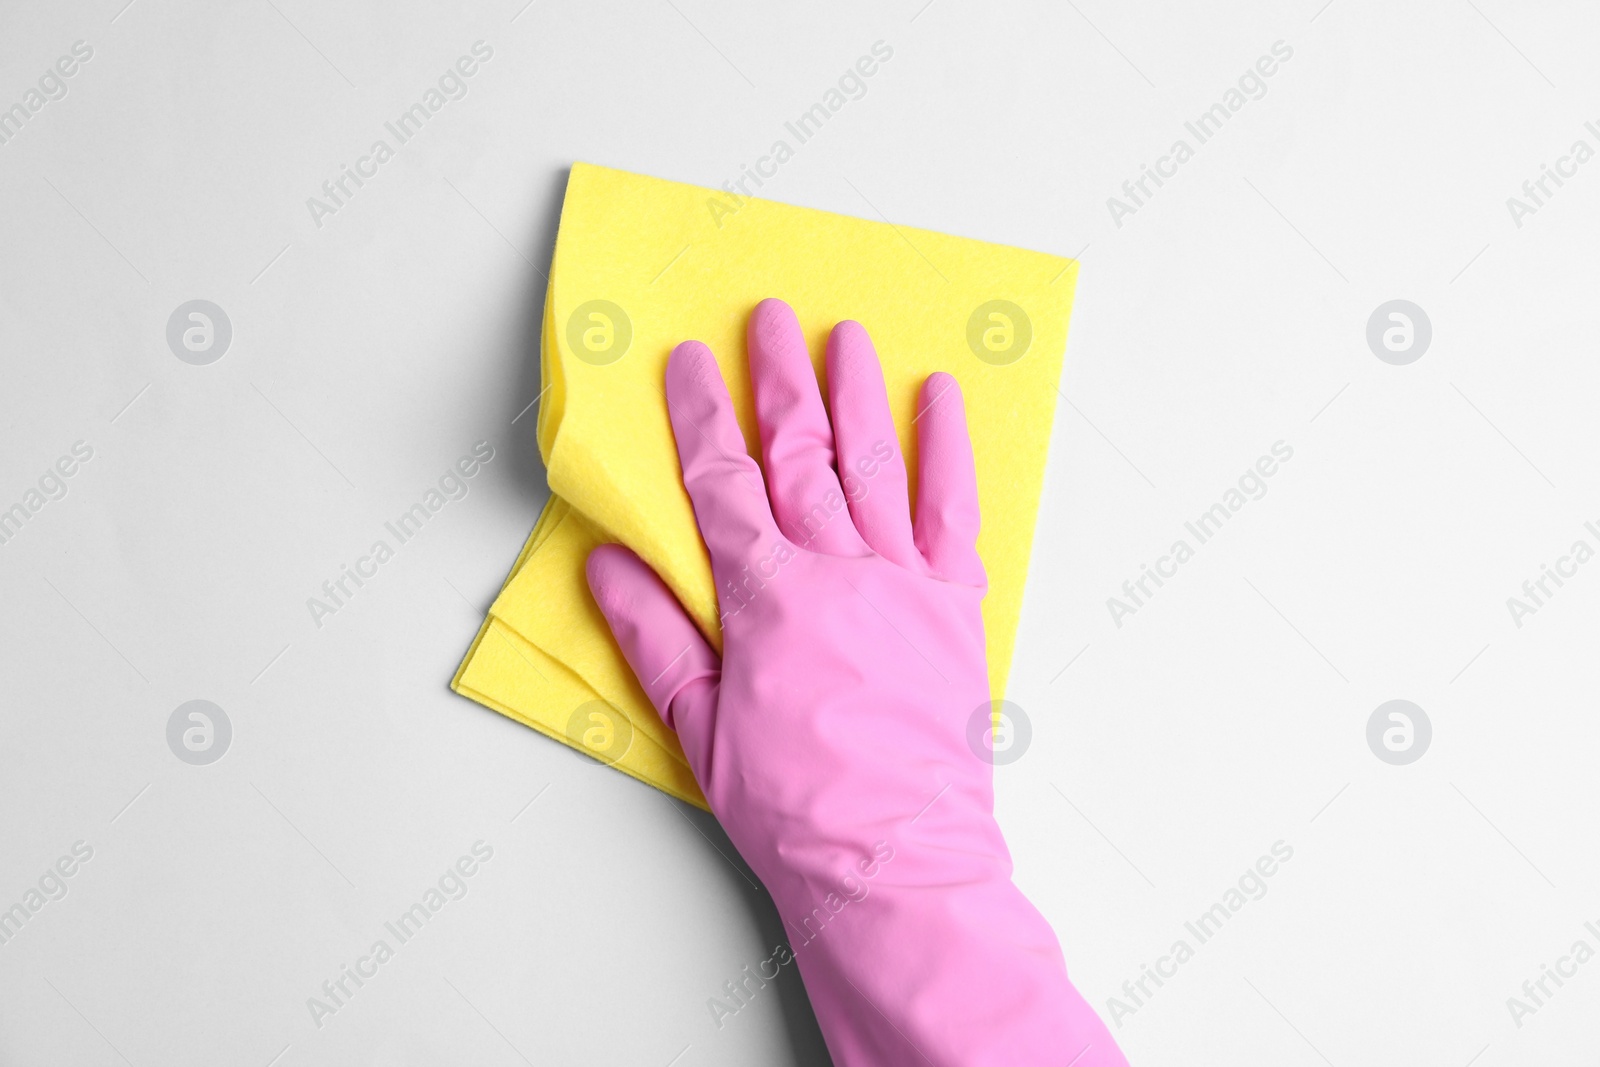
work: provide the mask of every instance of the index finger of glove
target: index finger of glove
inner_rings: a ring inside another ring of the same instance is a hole
[[[717,363],[708,348],[700,342],[690,341],[679,344],[670,357],[666,373],[666,394],[685,484],[717,577],[736,573],[753,559],[771,552],[774,545],[784,540],[773,517],[760,468],[749,455]]]

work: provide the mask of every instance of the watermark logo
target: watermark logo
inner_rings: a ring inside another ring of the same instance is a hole
[[[612,705],[604,700],[593,700],[579,706],[570,715],[566,725],[566,734],[572,741],[597,760],[608,766],[614,765],[624,757],[630,748],[634,733],[631,721]]]
[[[1392,365],[1407,365],[1420,359],[1430,346],[1432,334],[1431,321],[1424,310],[1411,301],[1396,299],[1382,304],[1372,312],[1365,329],[1368,346],[1377,358]]]
[[[325,218],[337,214],[351,203],[361,189],[380,174],[384,165],[395,157],[399,149],[417,136],[446,105],[468,95],[470,79],[494,56],[494,48],[481,39],[470,46],[470,54],[463,54],[440,74],[435,84],[426,88],[418,99],[383,126],[388,136],[375,138],[364,155],[357,157],[353,165],[341,162],[337,176],[323,181],[319,196],[308,197],[305,202],[311,220],[318,231],[323,227]]]
[[[320,990],[307,998],[306,1004],[312,1023],[319,1030],[354,999],[354,994],[379,975],[385,965],[394,958],[400,948],[416,937],[447,905],[464,898],[470,890],[469,881],[494,857],[494,848],[480,838],[470,846],[470,854],[463,854],[443,871],[435,883],[429,885],[408,909],[383,925],[388,936],[376,939],[366,954],[356,958],[353,964],[342,964],[335,975],[322,983]]]
[[[186,702],[174,710],[167,722],[166,735],[169,748],[183,762],[198,766],[208,765],[222,758],[230,746],[232,737],[231,721],[223,709],[211,701],[197,699]]]
[[[1596,551],[1587,538],[1578,538],[1572,544],[1568,552],[1556,558],[1553,568],[1550,564],[1541,563],[1539,576],[1524,581],[1521,591],[1524,597],[1511,596],[1506,601],[1508,611],[1515,628],[1521,629],[1527,616],[1535,615],[1571,579],[1578,575],[1580,567],[1595,557]],[[1590,521],[1585,523],[1585,531],[1596,538],[1596,543],[1600,543],[1600,524]]]
[[[64,898],[69,892],[69,880],[94,856],[94,847],[85,841],[79,840],[71,845],[70,854],[62,854],[52,865],[45,868],[35,884],[28,887],[19,900],[0,912],[0,945],[8,944],[46,905]]]
[[[50,103],[66,98],[69,91],[68,79],[72,78],[94,55],[94,49],[87,41],[80,39],[71,44],[70,55],[61,55],[51,67],[47,67],[37,80],[36,85],[26,88],[18,101],[7,106],[4,101],[0,101],[0,145],[6,144],[20,133],[26,124]]]
[[[1578,977],[1580,967],[1596,957],[1596,951],[1587,938],[1592,937],[1600,944],[1600,926],[1591,920],[1583,925],[1587,936],[1575,940],[1566,954],[1556,958],[1554,965],[1541,964],[1538,976],[1523,982],[1520,995],[1507,998],[1506,1005],[1512,1021],[1519,1030],[1524,1026],[1526,1017],[1537,1014],[1565,985],[1567,981]]]
[[[1212,540],[1234,516],[1249,503],[1264,498],[1269,489],[1268,482],[1294,455],[1294,447],[1280,439],[1239,476],[1234,487],[1226,489],[1219,500],[1192,520],[1185,522],[1184,528],[1189,537],[1176,538],[1166,553],[1156,558],[1154,564],[1142,563],[1138,577],[1123,581],[1121,596],[1112,595],[1105,600],[1108,612],[1115,627],[1121,630],[1125,620],[1147,606],[1157,592],[1178,575],[1182,566],[1195,557],[1198,548]]]
[[[752,182],[758,190],[777,176],[781,167],[795,157],[798,148],[820,134],[824,126],[850,102],[862,99],[868,92],[868,82],[894,55],[893,47],[881,38],[871,46],[870,53],[861,55],[852,67],[846,67],[838,78],[835,86],[830,86],[817,101],[795,119],[784,123],[785,136],[775,139],[767,153],[756,158],[753,164],[741,164],[739,177],[722,182],[721,190],[708,197],[706,203],[712,222],[721,230],[726,219],[738,213],[755,196],[750,187]]]
[[[617,362],[625,355],[631,343],[633,332],[630,318],[620,306],[608,300],[590,300],[580,305],[569,318],[567,325],[567,339],[569,348],[583,361],[596,366],[604,366]]]
[[[1526,218],[1537,213],[1563,188],[1567,180],[1577,177],[1579,168],[1595,157],[1597,151],[1585,138],[1577,138],[1571,144],[1566,154],[1557,158],[1554,167],[1542,162],[1538,175],[1523,182],[1520,191],[1523,195],[1506,198],[1506,207],[1515,228],[1520,229],[1524,226]],[[1600,144],[1600,125],[1592,120],[1584,124],[1584,131]]]
[[[974,354],[985,363],[996,366],[1004,366],[1017,362],[1027,353],[1032,339],[1031,321],[1025,311],[1014,302],[996,299],[981,305],[972,312],[967,325],[967,341]]]
[[[63,454],[41,474],[35,485],[25,490],[18,501],[7,507],[0,501],[0,545],[4,545],[17,536],[28,522],[49,503],[64,498],[69,492],[68,480],[95,455],[93,446],[81,439],[71,446],[70,453]]]
[[[232,334],[231,322],[225,311],[213,302],[196,299],[185,302],[173,311],[168,320],[166,330],[167,343],[175,356],[186,363],[198,366],[208,365],[222,358],[230,346]]]
[[[1432,734],[1431,722],[1425,711],[1413,702],[1397,699],[1385,702],[1376,709],[1369,718],[1366,729],[1367,742],[1373,753],[1383,762],[1398,766],[1408,765],[1420,759],[1430,747]]]
[[[417,536],[428,522],[449,504],[465,499],[469,493],[471,480],[495,458],[495,448],[488,441],[478,441],[469,453],[461,456],[406,510],[384,524],[384,528],[393,541],[383,537],[376,539],[365,553],[350,563],[341,564],[338,574],[322,583],[320,596],[307,597],[306,604],[311,620],[319,631],[323,627],[325,618],[335,615],[348,605],[365,585],[379,574],[384,565],[395,557],[399,549]]]
[[[1032,731],[1030,719],[1019,705],[1004,699],[985,702],[974,709],[968,721],[967,738],[969,748],[978,759],[992,765],[1009,765],[1021,759],[1031,743]]]
[[[1219,935],[1245,908],[1269,894],[1269,882],[1294,856],[1294,846],[1281,839],[1272,844],[1269,851],[1260,855],[1215,901],[1193,919],[1184,922],[1184,935],[1174,939],[1166,953],[1155,958],[1153,964],[1141,964],[1138,976],[1123,982],[1119,995],[1109,996],[1104,1016],[1120,1031],[1127,1019],[1146,1007],[1167,982],[1178,977],[1181,968],[1195,957],[1199,949]]]
[[[1269,92],[1269,81],[1294,55],[1293,47],[1280,38],[1272,44],[1269,53],[1260,55],[1252,66],[1241,72],[1235,84],[1230,86],[1202,112],[1183,124],[1186,136],[1175,139],[1165,153],[1155,158],[1154,164],[1141,162],[1137,176],[1122,183],[1119,195],[1107,197],[1106,205],[1111,220],[1119,230],[1128,218],[1147,206],[1165,184],[1178,176],[1182,167],[1195,156],[1199,148],[1219,134],[1227,124],[1251,102],[1263,99]]]
[[[799,953],[824,934],[834,919],[848,907],[863,903],[871,893],[870,881],[897,855],[891,843],[880,840],[874,843],[871,853],[859,856],[853,866],[847,866],[836,883],[808,913],[797,921],[791,917],[788,922],[802,936],[796,948],[780,942],[770,955],[752,969],[750,965],[743,967],[738,975],[724,983],[721,995],[707,998],[707,1009],[718,1031],[724,1027],[726,1019],[734,1016],[750,1005],[767,984],[777,979],[783,967],[796,960]]]

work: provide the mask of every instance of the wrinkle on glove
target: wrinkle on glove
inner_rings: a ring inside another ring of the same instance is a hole
[[[668,354],[684,338],[703,340],[718,360],[751,455],[760,447],[743,336],[751,307],[779,295],[795,309],[815,363],[826,357],[829,332],[842,319],[861,322],[876,344],[894,423],[875,432],[896,435],[902,455],[913,455],[921,385],[935,371],[953,375],[965,396],[983,521],[976,546],[989,582],[983,609],[990,693],[1004,696],[1042,484],[1077,268],[1070,259],[771,202],[580,163],[570,173],[545,304],[538,439],[553,494],[452,682],[453,689],[700,808],[707,807],[675,735],[660,719],[615,643],[585,586],[585,559],[596,545],[615,541],[628,546],[659,575],[714,650],[722,649],[710,564],[683,485],[662,385]],[[902,519],[887,515],[862,533],[874,543],[896,544]],[[906,478],[916,501],[915,474],[881,467],[864,484],[869,500],[877,478]],[[876,440],[840,440],[841,453],[868,457]],[[848,514],[821,524],[823,538],[848,535]]]

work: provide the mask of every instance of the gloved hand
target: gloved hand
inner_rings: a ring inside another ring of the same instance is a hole
[[[878,359],[863,326],[847,320],[834,328],[826,349],[832,428],[798,324],[788,305],[767,299],[749,323],[749,355],[765,472],[748,455],[717,365],[703,344],[685,341],[671,354],[665,389],[683,472],[719,592],[724,648],[720,659],[656,574],[621,545],[598,547],[588,560],[588,582],[632,668],[666,723],[675,729],[711,808],[777,905],[830,1051],[839,1065],[1126,1065],[1104,1025],[1070,984],[1053,930],[1010,881],[1012,863],[993,814],[992,762],[968,746],[969,721],[990,709],[981,605],[987,582],[975,545],[980,515],[961,391],[946,373],[929,376],[918,399],[918,486],[915,522]]]

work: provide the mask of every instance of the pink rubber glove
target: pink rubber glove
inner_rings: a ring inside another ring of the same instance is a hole
[[[840,322],[827,343],[831,428],[799,325],[787,304],[769,299],[758,306],[749,324],[749,353],[766,475],[748,455],[716,362],[702,343],[685,341],[672,353],[665,388],[684,475],[719,590],[725,648],[720,659],[656,574],[621,545],[598,547],[587,561],[589,584],[631,666],[666,723],[675,729],[711,808],[777,905],[830,1051],[839,1065],[1126,1065],[1106,1027],[1071,986],[1054,932],[1010,880],[1012,863],[993,813],[992,763],[968,746],[969,722],[990,709],[981,603],[987,582],[975,545],[979,522],[975,477],[961,394],[954,379],[942,372],[927,379],[918,402],[919,490],[913,525],[904,469],[875,351],[859,323]]]

